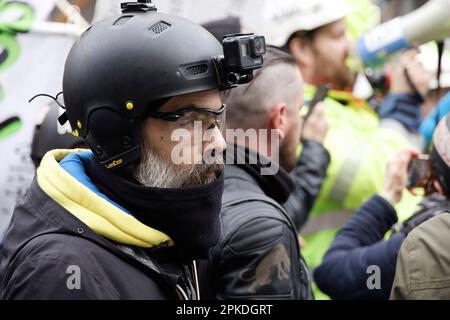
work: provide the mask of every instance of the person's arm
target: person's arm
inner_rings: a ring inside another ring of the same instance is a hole
[[[387,97],[379,110],[379,115],[382,121],[382,126],[390,126],[384,122],[388,120],[392,120],[401,124],[409,132],[416,133],[421,123],[421,107],[424,101],[424,97],[428,90],[428,85],[431,78],[431,74],[425,70],[423,66],[416,58],[417,54],[417,50],[410,50],[401,55],[393,68],[393,76],[390,94]]]
[[[405,238],[402,233],[397,233],[388,240],[384,240],[385,234],[397,220],[396,212],[392,204],[400,202],[407,179],[407,167],[415,151],[409,150],[401,150],[387,163],[385,181],[381,196],[374,196],[364,204],[337,235],[325,256],[321,265],[314,271],[314,278],[320,289],[335,299],[388,299],[395,273],[395,268],[398,251]],[[378,277],[378,285],[374,278],[375,289],[369,287],[370,275],[374,270],[380,274],[373,276]]]
[[[395,272],[395,265],[398,251],[404,239],[404,234],[398,233],[387,241],[383,240],[385,234],[397,220],[395,209],[386,200],[379,196],[375,196],[365,203],[337,235],[325,256],[322,263],[314,272],[314,279],[320,289],[334,299],[388,299]],[[380,270],[380,289],[369,290],[367,282],[371,274],[369,267],[374,266]]]
[[[284,206],[298,231],[304,225],[307,220],[310,211],[316,199],[320,192],[323,182],[325,179],[328,166],[330,162],[330,155],[323,145],[313,140],[305,140],[303,144],[303,149],[298,161],[298,165],[290,175],[296,186],[294,191],[290,196]]]
[[[421,123],[421,106],[424,101],[418,94],[398,93],[396,94],[389,94],[384,101],[379,110],[379,114],[381,121],[381,125],[384,127],[388,127],[387,119],[394,120],[402,125],[409,132],[415,132],[418,130]]]

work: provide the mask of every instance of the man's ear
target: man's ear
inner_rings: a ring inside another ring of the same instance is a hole
[[[270,117],[270,121],[269,123],[270,129],[273,129],[277,131],[281,140],[283,140],[286,134],[288,127],[288,108],[286,104],[284,103],[278,103],[272,110]]]
[[[311,49],[306,45],[305,40],[301,39],[302,38],[295,37],[290,41],[289,46],[290,53],[292,54],[298,63],[302,66],[307,66],[311,64],[312,60],[310,56],[311,52]]]

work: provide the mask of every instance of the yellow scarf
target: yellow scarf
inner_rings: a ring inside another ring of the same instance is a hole
[[[45,155],[37,172],[37,181],[42,190],[51,198],[101,236],[120,243],[142,247],[149,248],[166,243],[173,246],[173,241],[165,234],[157,230],[144,225],[132,216],[112,204],[98,195],[69,174],[57,163],[62,160],[68,155],[72,153],[80,152],[82,150],[54,150],[49,152]]]

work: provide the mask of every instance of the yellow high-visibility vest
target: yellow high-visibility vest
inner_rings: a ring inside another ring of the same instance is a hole
[[[373,195],[379,193],[383,187],[386,163],[400,148],[411,145],[402,135],[394,130],[380,127],[380,121],[378,117],[365,100],[354,99],[350,93],[330,90],[328,97],[324,101],[326,118],[329,124],[329,131],[325,140],[324,145],[331,155],[331,162],[327,172],[327,177],[306,224],[300,233],[304,239],[306,246],[301,250],[311,270],[317,267],[328,249],[337,232],[360,206]],[[402,200],[396,207],[400,220],[408,218],[415,210],[420,199],[405,191]],[[310,100],[315,91],[314,87],[306,86],[305,100]],[[327,298],[320,291],[315,290],[316,299]]]

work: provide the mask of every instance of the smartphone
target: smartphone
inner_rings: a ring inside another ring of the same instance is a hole
[[[309,104],[309,107],[307,112],[304,117],[304,121],[306,121],[314,109],[314,108],[317,104],[325,99],[327,95],[330,88],[331,87],[327,84],[323,85],[319,85],[313,98]]]
[[[412,159],[408,167],[408,181],[407,188],[421,188],[425,187],[429,179],[431,168],[430,155],[422,154]]]

